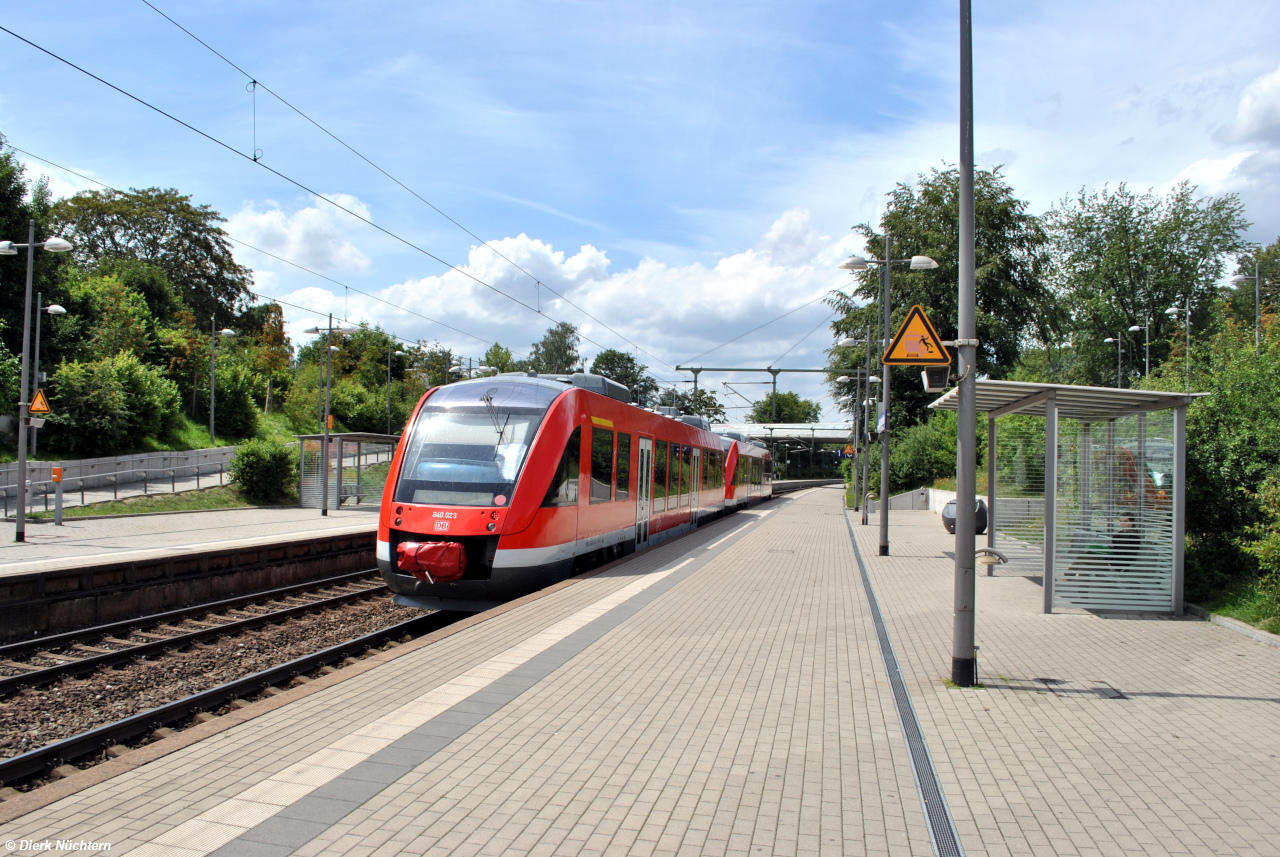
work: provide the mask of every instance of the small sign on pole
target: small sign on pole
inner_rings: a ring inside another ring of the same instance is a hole
[[[58,483],[62,482],[63,471],[63,467],[51,467],[51,481]]]
[[[917,304],[911,308],[885,353],[882,362],[888,365],[950,365],[951,358],[942,341],[921,307]]]
[[[47,399],[42,389],[38,389],[35,396],[28,409],[29,414],[49,414],[51,410]]]

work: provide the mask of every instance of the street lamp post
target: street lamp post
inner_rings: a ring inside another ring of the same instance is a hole
[[[355,329],[349,326],[335,326],[332,313],[330,313],[327,327],[314,326],[303,331],[309,334],[325,333],[326,337],[326,347],[325,394],[322,418],[321,470],[322,474],[322,516],[328,516],[329,492],[328,454],[330,438],[330,422],[332,362],[332,354],[340,349],[332,344],[333,332],[348,332]],[[341,473],[341,460],[337,465]]]
[[[925,270],[938,268],[938,263],[929,257],[917,255],[907,259],[892,259],[891,237],[885,233],[885,256],[883,260],[869,260],[855,254],[838,267],[852,272],[866,270],[869,265],[875,264],[883,266],[883,337],[886,345],[892,337],[890,288],[891,284],[891,266],[895,263],[907,263],[911,270]],[[888,519],[888,504],[889,466],[890,458],[888,416],[891,365],[882,364],[882,401],[883,419],[877,419],[881,445],[880,514],[880,533],[879,556],[889,556]]]
[[[215,403],[216,381],[216,344],[219,336],[234,336],[234,331],[225,328],[220,330],[216,329],[216,319],[211,315],[211,331],[210,394],[210,415],[209,432],[211,445],[216,444],[215,433]]]
[[[1165,310],[1165,314],[1176,321],[1180,314],[1184,315],[1186,335],[1185,378],[1189,390],[1190,376],[1191,332],[1191,323],[1190,296],[1188,295],[1185,308],[1174,305]]]
[[[1117,334],[1117,337],[1108,337],[1104,339],[1105,343],[1110,344],[1114,343],[1117,347],[1117,359],[1116,388],[1122,388],[1122,341],[1121,334]]]
[[[392,426],[391,399],[391,382],[392,358],[396,356],[405,356],[405,352],[398,350],[392,352],[393,345],[389,343],[388,347],[387,380],[387,434],[390,435]]]
[[[1144,369],[1143,378],[1149,377],[1150,367],[1150,357],[1149,350],[1150,342],[1149,338],[1150,328],[1150,319],[1147,319],[1145,325],[1132,325],[1127,329],[1131,332],[1137,332],[1140,330],[1144,332]]]
[[[34,255],[34,249],[39,246],[50,252],[66,252],[74,248],[71,243],[59,237],[51,237],[40,243],[35,242],[35,220],[30,219],[28,241],[24,244],[0,240],[0,255],[17,255],[18,248],[26,249],[27,262],[25,287],[18,429],[18,467],[17,480],[20,494],[16,515],[15,542],[25,542],[25,514],[27,499],[27,431],[29,419],[29,346]]]
[[[38,292],[36,304],[37,308],[34,353],[33,381],[32,386],[37,390],[41,389],[40,361],[41,325],[42,314],[47,313],[53,316],[66,315],[66,309],[57,304],[52,304],[47,307],[43,306],[43,294]],[[32,426],[31,430],[30,455],[34,457],[37,450],[37,435],[38,429]]]
[[[1260,349],[1260,287],[1259,264],[1256,252],[1254,256],[1255,266],[1255,272],[1253,276],[1243,275],[1236,275],[1231,277],[1230,282],[1238,284],[1253,280],[1255,285],[1255,350]]]

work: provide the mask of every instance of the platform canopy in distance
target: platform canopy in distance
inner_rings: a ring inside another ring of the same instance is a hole
[[[1000,416],[1013,413],[1045,416],[1047,400],[1052,393],[1059,417],[1089,422],[1115,419],[1138,413],[1162,410],[1188,404],[1207,393],[1187,393],[1103,387],[978,379],[976,383],[976,410],[989,416]],[[958,388],[953,388],[929,405],[931,409],[958,411]]]
[[[844,443],[849,439],[852,429],[848,423],[744,423],[742,424],[713,424],[712,431],[722,434],[736,433],[750,439],[768,442],[787,441],[829,443]]]

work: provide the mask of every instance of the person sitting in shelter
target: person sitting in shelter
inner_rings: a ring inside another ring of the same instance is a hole
[[[1141,538],[1134,513],[1130,511],[1125,511],[1119,517],[1118,528],[1112,537],[1112,550],[1117,562],[1128,564],[1135,560],[1141,544]]]

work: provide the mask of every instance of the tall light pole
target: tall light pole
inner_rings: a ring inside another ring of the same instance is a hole
[[[1131,332],[1137,332],[1140,330],[1144,332],[1144,369],[1143,378],[1149,377],[1150,367],[1150,359],[1149,348],[1150,342],[1149,338],[1150,328],[1150,319],[1147,319],[1145,325],[1132,325],[1127,329]]]
[[[865,270],[871,265],[881,265],[883,273],[883,333],[884,343],[889,343],[893,334],[892,327],[890,293],[892,264],[899,263],[908,264],[911,270],[937,269],[938,263],[929,257],[917,255],[902,259],[892,259],[891,237],[886,232],[884,260],[869,260],[855,254],[838,267],[854,272]],[[879,556],[889,556],[888,517],[888,495],[890,458],[888,416],[891,365],[882,363],[882,414],[878,415],[877,424],[881,445],[880,514],[880,533]]]
[[[211,331],[210,392],[210,412],[209,433],[211,445],[216,445],[215,432],[215,403],[216,381],[216,349],[219,336],[234,336],[234,331],[225,328],[220,330],[216,329],[216,319],[211,315]]]
[[[328,454],[330,441],[332,354],[340,349],[332,344],[334,332],[349,332],[356,329],[349,326],[335,326],[332,312],[330,313],[327,327],[314,326],[303,331],[309,334],[317,334],[324,333],[326,346],[325,393],[322,421],[321,468],[322,478],[322,516],[328,516],[329,492]],[[339,460],[338,467],[341,473],[341,461]]]
[[[1188,295],[1185,308],[1174,305],[1165,310],[1165,314],[1176,321],[1180,314],[1185,315],[1186,342],[1185,369],[1185,380],[1190,390],[1191,325],[1190,296]]]
[[[35,242],[35,220],[30,219],[28,241],[24,244],[0,240],[0,255],[17,255],[18,248],[26,249],[27,263],[25,285],[18,432],[18,470],[17,479],[20,493],[16,516],[15,542],[25,542],[25,511],[27,500],[27,439],[26,435],[29,419],[29,347],[34,250],[38,246],[50,252],[67,252],[74,248],[71,243],[59,237],[51,237],[40,243]]]
[[[400,356],[405,356],[405,352],[398,350],[392,351],[394,345],[389,342],[388,349],[387,378],[387,434],[390,435],[392,426],[391,397],[391,381],[392,361],[393,357]]]
[[[1117,389],[1122,387],[1122,368],[1121,364],[1122,360],[1122,341],[1121,334],[1118,334],[1117,337],[1106,337],[1103,341],[1108,344],[1116,343],[1117,349],[1117,360],[1116,385]]]
[[[972,30],[971,0],[960,0],[960,119],[958,337],[956,341],[958,354],[957,487],[954,564],[954,615],[952,661],[952,681],[962,687],[972,686],[976,680],[975,631],[976,579],[975,574],[976,450],[976,340],[974,153]]]
[[[1255,284],[1255,350],[1260,349],[1260,287],[1259,264],[1257,253],[1254,254],[1255,268],[1255,272],[1253,276],[1243,275],[1235,275],[1230,278],[1231,283],[1240,284],[1249,280],[1253,280]]]
[[[53,316],[65,315],[67,310],[59,305],[54,303],[44,308],[42,293],[37,293],[37,307],[34,355],[33,379],[32,386],[39,391],[42,380],[40,373],[40,363],[41,323],[42,315],[47,313]],[[32,425],[30,437],[30,455],[34,457],[37,450],[37,429]]]

